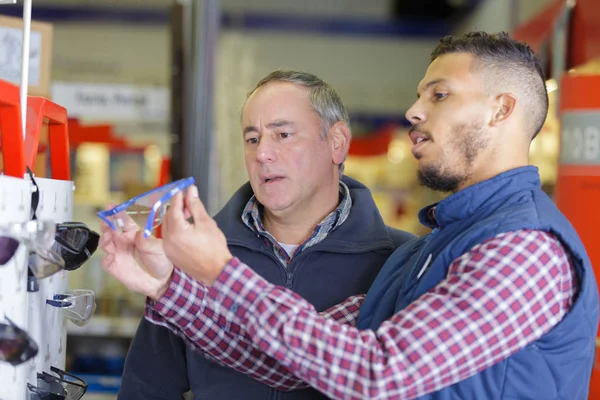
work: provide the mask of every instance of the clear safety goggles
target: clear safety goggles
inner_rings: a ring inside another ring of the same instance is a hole
[[[65,267],[65,263],[60,255],[51,249],[54,239],[56,231],[55,223],[50,221],[33,220],[29,221],[0,225],[0,265],[5,265],[15,255],[20,244],[24,244],[28,249],[29,254],[28,265],[34,276],[39,279],[50,276],[59,271]]]
[[[42,389],[27,382],[27,393],[28,395],[27,400],[65,400],[66,396],[63,394],[57,394],[47,390]]]
[[[52,299],[47,299],[46,303],[51,306],[58,308],[62,312],[65,317],[78,326],[84,326],[90,319],[93,315],[96,309],[95,294],[92,290],[84,289],[75,289],[69,292],[60,294],[55,294]]]
[[[102,211],[97,214],[113,231],[122,230],[128,220],[133,220],[143,231],[144,237],[148,237],[152,235],[152,231],[161,224],[170,202],[176,193],[183,191],[195,183],[193,176],[185,179],[178,180],[157,188],[135,197],[109,210]]]

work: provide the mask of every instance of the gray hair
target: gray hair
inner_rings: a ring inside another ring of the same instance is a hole
[[[344,121],[350,130],[350,121],[346,110],[337,92],[327,83],[315,75],[310,73],[300,71],[288,70],[275,70],[259,81],[255,87],[248,94],[248,98],[261,87],[271,82],[286,82],[301,85],[307,89],[311,105],[315,112],[320,116],[321,122],[321,138],[326,139],[330,127],[340,121]],[[340,177],[344,169],[344,162],[339,167]]]

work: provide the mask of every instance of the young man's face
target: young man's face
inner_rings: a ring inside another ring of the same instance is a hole
[[[418,86],[418,99],[407,112],[406,116],[413,126],[410,134],[413,144],[412,153],[419,162],[419,177],[423,184],[435,190],[454,192],[462,188],[482,164],[488,149],[489,139],[488,118],[491,111],[490,97],[485,90],[481,75],[473,66],[474,59],[472,55],[464,53],[453,53],[440,56],[431,63],[423,79]]]
[[[323,139],[321,135],[322,131],[321,119],[311,106],[306,88],[295,84],[283,82],[271,82],[261,87],[250,96],[244,107],[242,115],[242,127],[245,144],[245,159],[250,182],[258,201],[269,211],[275,213],[292,212],[318,203],[325,187],[330,187],[337,174],[337,168],[333,161],[332,151],[329,138]]]

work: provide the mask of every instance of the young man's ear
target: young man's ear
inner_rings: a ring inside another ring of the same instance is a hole
[[[342,121],[338,121],[329,128],[328,133],[328,140],[332,153],[332,160],[334,164],[341,165],[345,160],[349,149],[351,138],[351,133],[350,129],[346,123]]]
[[[496,98],[496,107],[495,112],[490,123],[493,126],[498,126],[506,122],[516,109],[517,102],[517,98],[511,93],[503,93]]]

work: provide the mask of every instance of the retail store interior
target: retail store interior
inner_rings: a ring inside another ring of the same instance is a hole
[[[561,149],[560,94],[563,75],[600,75],[600,36],[594,31],[574,28],[568,24],[599,25],[600,12],[588,12],[595,0],[578,1],[568,22],[561,16],[570,1],[550,0],[369,0],[251,0],[32,0],[31,5],[31,27],[28,95],[44,97],[67,110],[70,177],[74,184],[71,220],[83,222],[93,231],[100,232],[99,211],[177,179],[194,176],[210,215],[215,214],[247,179],[239,115],[248,92],[260,78],[277,68],[301,70],[316,74],[336,89],[350,114],[352,141],[344,172],[368,186],[386,224],[421,236],[429,231],[417,219],[419,209],[444,197],[420,185],[416,178],[417,161],[413,158],[405,113],[415,100],[416,88],[428,66],[431,50],[443,35],[474,30],[506,31],[531,44],[546,68],[550,108],[544,127],[531,146],[530,162],[539,168],[543,189],[554,199],[559,178]],[[127,351],[144,312],[145,297],[130,291],[100,268],[103,252],[98,250],[79,268],[68,273],[68,289],[87,289],[95,293],[95,314],[82,326],[67,321],[64,370],[83,378],[88,386],[84,399],[116,399]],[[19,86],[24,2],[13,4],[0,4],[0,79]],[[33,174],[50,179],[51,135],[45,126],[41,129]],[[590,391],[590,399],[600,399],[600,384]],[[600,263],[600,254],[587,250]]]

